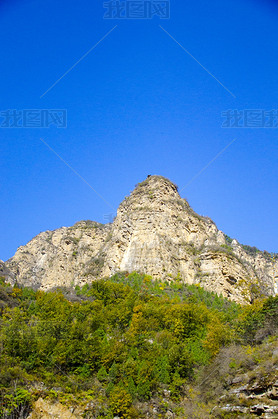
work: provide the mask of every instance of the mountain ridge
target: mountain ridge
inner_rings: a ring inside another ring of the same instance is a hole
[[[19,247],[14,256],[4,263],[3,267],[9,275],[9,279],[25,285],[43,289],[49,289],[55,286],[80,286],[102,277],[108,277],[120,271],[138,271],[166,281],[171,281],[176,278],[190,284],[197,284],[240,303],[251,303],[257,294],[272,295],[277,294],[278,274],[278,260],[270,255],[259,252],[253,255],[248,253],[236,240],[228,239],[210,218],[198,215],[190,206],[188,202],[180,197],[177,186],[166,178],[154,175],[138,184],[128,197],[119,205],[116,218],[109,224],[102,224],[92,221],[79,221],[71,227],[62,227],[53,231],[46,231],[39,234],[24,246]]]

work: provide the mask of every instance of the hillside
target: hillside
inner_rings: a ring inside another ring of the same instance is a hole
[[[0,287],[0,339],[1,343],[0,360],[0,417],[4,419],[47,419],[53,417],[64,419],[99,418],[115,419],[176,418],[274,418],[278,418],[278,354],[277,347],[278,297],[270,297],[250,305],[241,306],[195,285],[186,285],[176,280],[167,285],[164,281],[152,280],[149,276],[133,273],[113,276],[109,279],[94,281],[91,285],[57,290],[53,292],[35,291],[30,288],[10,286],[2,280]]]

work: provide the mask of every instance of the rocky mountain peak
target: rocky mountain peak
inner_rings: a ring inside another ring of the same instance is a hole
[[[89,221],[78,222],[72,227],[63,227],[54,231],[47,231],[38,235],[25,246],[21,246],[16,253],[2,268],[17,282],[46,289],[59,286],[81,285],[99,278],[111,276],[119,271],[138,271],[166,281],[180,280],[192,284],[199,284],[205,288],[239,302],[251,302],[254,293],[263,292],[269,295],[277,292],[278,274],[278,260],[270,258],[261,252],[249,253],[236,241],[227,242],[224,233],[218,230],[213,221],[194,212],[186,200],[181,198],[176,185],[162,176],[148,176],[146,180],[138,184],[131,193],[120,205],[114,223],[105,225]]]
[[[124,211],[131,212],[146,209],[163,212],[166,211],[173,204],[181,203],[181,198],[178,192],[178,189],[176,185],[167,179],[161,176],[149,176],[144,181],[136,185],[135,189],[131,193],[120,205],[118,213]],[[188,206],[187,202],[184,199],[183,205]]]
[[[197,216],[191,208],[186,200],[181,198],[176,185],[166,178],[157,175],[149,176],[144,181],[136,185],[135,189],[124,200],[120,205],[117,212],[117,216],[114,222],[114,228],[120,225],[123,228],[123,223],[132,224],[135,229],[141,228],[145,230],[149,230],[155,233],[158,228],[165,228],[167,222],[171,224],[182,217],[185,221],[188,217],[189,213]]]
[[[151,199],[175,199],[180,198],[177,186],[168,179],[164,177],[155,175],[151,176],[150,174],[144,181],[136,185],[135,189],[131,194],[131,196],[136,196],[138,195],[142,196],[146,195],[146,198],[151,196]]]

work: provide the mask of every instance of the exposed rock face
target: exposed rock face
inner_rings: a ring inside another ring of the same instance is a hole
[[[78,419],[84,417],[79,413],[73,413],[66,407],[60,403],[51,403],[41,398],[39,398],[34,404],[32,413],[28,417],[27,419],[50,419],[54,418],[67,419]]]
[[[82,221],[69,228],[63,227],[53,232],[49,231],[39,234],[25,246],[20,247],[13,258],[6,262],[5,267],[11,271],[19,283],[47,289],[56,286],[80,285],[103,276],[109,276],[119,271],[136,271],[148,273],[154,277],[169,280],[177,276],[188,283],[198,283],[208,289],[224,295],[238,302],[249,302],[252,298],[252,292],[259,287],[268,295],[275,294],[278,277],[278,261],[260,252],[253,256],[248,254],[235,240],[228,246],[225,236],[209,218],[199,216],[192,210],[187,201],[181,198],[175,185],[165,178],[158,176],[151,176],[137,186],[130,196],[126,198],[119,207],[116,218],[112,224],[104,225],[89,221]]]
[[[228,416],[233,413],[237,417],[259,417],[271,419],[278,417],[278,385],[277,374],[278,370],[277,345],[277,339],[272,342],[266,340],[262,345],[256,347],[258,356],[257,365],[254,365],[254,361],[251,354],[247,355],[248,349],[241,347],[235,348],[233,360],[239,362],[240,357],[245,356],[245,362],[233,371],[233,379],[231,379],[231,371],[228,371],[228,365],[222,365],[222,371],[217,370],[212,374],[217,374],[216,378],[219,386],[219,379],[223,388],[222,394],[218,400],[218,405],[213,408],[212,412],[215,413],[215,417],[223,417],[218,414],[222,411]],[[227,347],[225,351],[230,351]],[[226,371],[224,376],[223,369]]]
[[[85,283],[90,279],[97,278],[102,270],[104,261],[101,250],[104,245],[109,233],[111,229],[111,225],[106,226],[90,221],[82,221],[69,228],[63,227],[54,231],[48,231],[41,233],[24,246],[19,247],[14,257],[9,260],[6,265],[15,275],[17,282],[29,286],[40,288],[47,289],[57,286],[68,286]]]
[[[7,282],[9,282],[13,283],[15,280],[15,276],[13,272],[9,270],[5,264],[1,259],[0,261],[0,278],[4,278]]]

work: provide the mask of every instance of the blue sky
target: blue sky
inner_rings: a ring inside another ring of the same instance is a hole
[[[277,108],[277,47],[278,9],[275,1],[241,0],[183,2],[170,0],[170,19],[155,16],[151,19],[102,19],[105,12],[102,2],[80,1],[0,0],[0,22],[1,44],[0,110],[15,109],[67,109],[67,129],[52,125],[48,128],[0,128],[1,214],[1,230],[0,259],[6,260],[14,254],[18,246],[23,245],[41,231],[71,225],[82,218],[105,222],[114,215],[119,204],[148,174],[159,174],[167,177],[176,183],[195,211],[212,218],[220,229],[240,242],[278,253],[277,195],[278,177],[278,128],[221,128],[224,120],[220,113],[230,109],[261,109],[267,111]],[[91,185],[92,189],[49,149],[45,142]],[[72,69],[47,93],[43,94],[74,65]],[[90,51],[79,63],[80,58]]]

